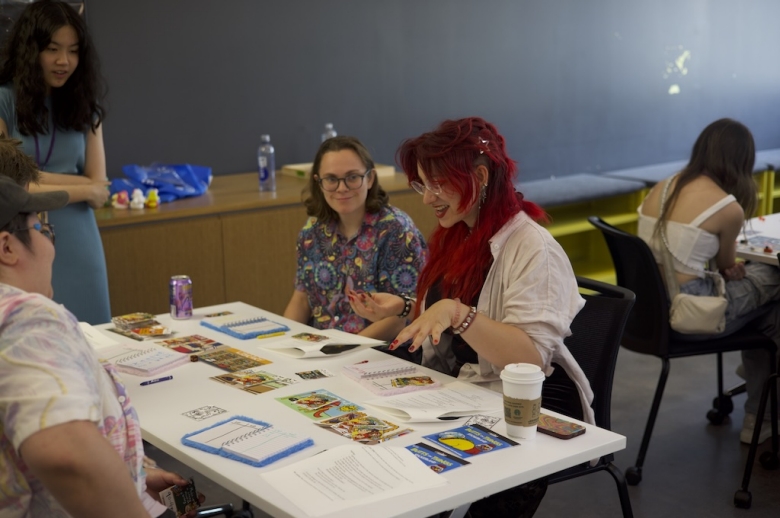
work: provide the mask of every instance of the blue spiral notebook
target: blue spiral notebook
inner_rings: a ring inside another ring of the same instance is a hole
[[[277,323],[262,317],[236,314],[231,314],[208,318],[204,318],[201,322],[202,325],[240,339],[248,339],[255,338],[262,335],[276,334],[289,331],[289,327],[285,325]]]
[[[185,445],[235,460],[257,467],[265,466],[315,444],[311,438],[295,433],[276,428],[267,423],[242,416],[235,416],[203,429],[183,435],[181,442]]]

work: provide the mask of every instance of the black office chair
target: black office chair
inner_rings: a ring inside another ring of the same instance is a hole
[[[626,289],[577,276],[578,286],[596,294],[583,293],[586,303],[571,325],[572,335],[565,339],[565,343],[585,374],[594,393],[593,407],[596,423],[600,428],[611,429],[610,414],[612,389],[617,355],[624,327],[635,300],[634,294]],[[542,403],[544,407],[577,419],[583,419],[583,410],[577,389],[562,367],[557,366],[552,375],[546,379],[543,386]],[[624,518],[631,518],[633,515],[625,478],[619,468],[613,464],[614,455],[610,454],[600,458],[593,467],[589,463],[578,465],[550,476],[549,483],[556,483],[603,470],[608,471],[616,483]]]
[[[662,368],[635,466],[626,469],[626,479],[630,485],[636,485],[641,481],[644,462],[670,368],[670,359],[707,354],[717,354],[718,386],[715,408],[708,413],[708,419],[714,424],[720,424],[733,408],[730,398],[723,390],[722,352],[761,348],[770,351],[772,365],[776,367],[776,348],[774,342],[763,334],[753,331],[749,324],[737,331],[727,335],[682,335],[671,330],[669,323],[669,305],[667,293],[652,251],[642,239],[612,226],[592,215],[588,220],[602,232],[612,257],[617,277],[617,284],[634,292],[636,296],[636,303],[626,325],[622,345],[629,350],[658,357],[662,362]],[[778,412],[775,406],[772,411],[774,421]],[[747,482],[742,489],[747,490]]]

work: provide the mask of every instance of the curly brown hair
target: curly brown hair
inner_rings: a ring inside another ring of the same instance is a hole
[[[32,158],[24,153],[21,149],[21,141],[14,139],[6,138],[5,134],[0,132],[0,174],[10,178],[19,185],[26,188],[31,183],[38,183],[40,176],[40,171]]]
[[[45,104],[46,86],[38,55],[51,43],[52,34],[64,26],[70,26],[77,32],[78,42],[79,63],[63,87],[51,89],[52,115],[55,126],[66,130],[84,131],[88,128],[97,129],[106,115],[103,102],[106,92],[105,83],[100,73],[99,61],[84,21],[74,9],[64,2],[49,0],[42,0],[30,4],[24,9],[11,31],[2,52],[3,63],[0,69],[0,84],[12,84],[16,98],[17,125],[21,134],[30,135],[49,132],[48,123],[48,110]]]
[[[375,164],[368,150],[357,138],[349,136],[337,136],[324,141],[319,148],[315,157],[307,186],[304,190],[304,196],[308,194],[304,201],[308,216],[315,216],[320,222],[327,223],[339,221],[339,215],[328,204],[317,180],[323,156],[327,153],[345,150],[351,150],[359,157],[366,170],[374,170]],[[378,179],[375,175],[373,185],[368,191],[365,204],[367,213],[376,213],[389,204],[389,197],[379,184]],[[371,173],[376,175],[375,170]]]

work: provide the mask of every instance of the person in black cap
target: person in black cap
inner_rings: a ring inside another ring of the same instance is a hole
[[[77,320],[70,312],[50,299],[55,235],[51,226],[41,222],[37,213],[62,207],[69,201],[67,193],[60,191],[32,194],[7,176],[0,174],[0,485],[3,489],[0,501],[4,516],[45,516],[50,517],[119,515],[126,517],[175,516],[159,502],[159,491],[172,485],[187,485],[187,481],[178,475],[159,469],[145,469],[142,464],[144,455],[138,418],[124,386],[111,365],[100,362],[82,333]],[[0,140],[0,148],[5,154],[10,146],[18,151],[20,167],[33,164],[12,141]]]

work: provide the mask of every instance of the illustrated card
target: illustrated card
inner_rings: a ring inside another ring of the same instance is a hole
[[[435,473],[442,473],[471,463],[454,455],[433,447],[425,443],[420,442],[406,447],[406,449],[410,451],[421,461],[432,469]]]
[[[320,420],[339,416],[351,412],[356,412],[364,408],[336,395],[326,390],[319,389],[317,390],[279,398],[275,398],[281,403],[313,420]]]
[[[112,317],[112,322],[117,328],[128,330],[142,327],[146,327],[160,324],[155,320],[155,316],[149,313],[139,312]]]
[[[218,312],[204,315],[205,318],[211,318],[216,317],[230,315],[234,313],[231,311],[221,311],[223,312]]]
[[[210,351],[207,351],[199,354],[199,361],[203,361],[228,372],[234,372],[248,369],[271,363],[271,361],[263,358],[258,357],[237,349],[225,346],[222,346]]]
[[[222,345],[221,343],[200,335],[192,335],[184,337],[172,338],[156,342],[158,344],[176,351],[189,354],[194,353],[198,353],[215,348]]]
[[[473,415],[464,423],[467,425],[481,425],[482,427],[492,429],[494,425],[500,421],[499,417],[484,415]]]
[[[183,413],[184,416],[192,419],[197,421],[201,421],[215,416],[227,412],[223,409],[215,406],[203,406],[187,412]]]
[[[299,377],[304,380],[308,380],[324,378],[334,376],[331,372],[325,369],[318,369],[316,370],[306,371],[294,373]]]
[[[142,341],[145,339],[141,336],[137,335],[129,330],[124,330],[117,327],[106,329],[109,331],[131,339],[138,341]]]
[[[302,332],[292,336],[292,338],[306,342],[311,343],[318,343],[326,341],[330,339],[328,336],[311,333],[306,332]]]
[[[277,375],[255,368],[250,369],[224,374],[212,377],[213,380],[239,388],[247,392],[255,394],[264,393],[296,383],[296,380]]]
[[[349,412],[342,415],[314,423],[318,426],[354,441],[368,445],[374,445],[408,434],[414,430],[408,429],[400,429],[398,425],[382,419],[368,415],[363,412]]]
[[[464,426],[451,430],[427,435],[423,438],[453,453],[461,458],[467,458],[484,453],[519,445],[518,443],[493,431],[480,425],[476,424]]]

